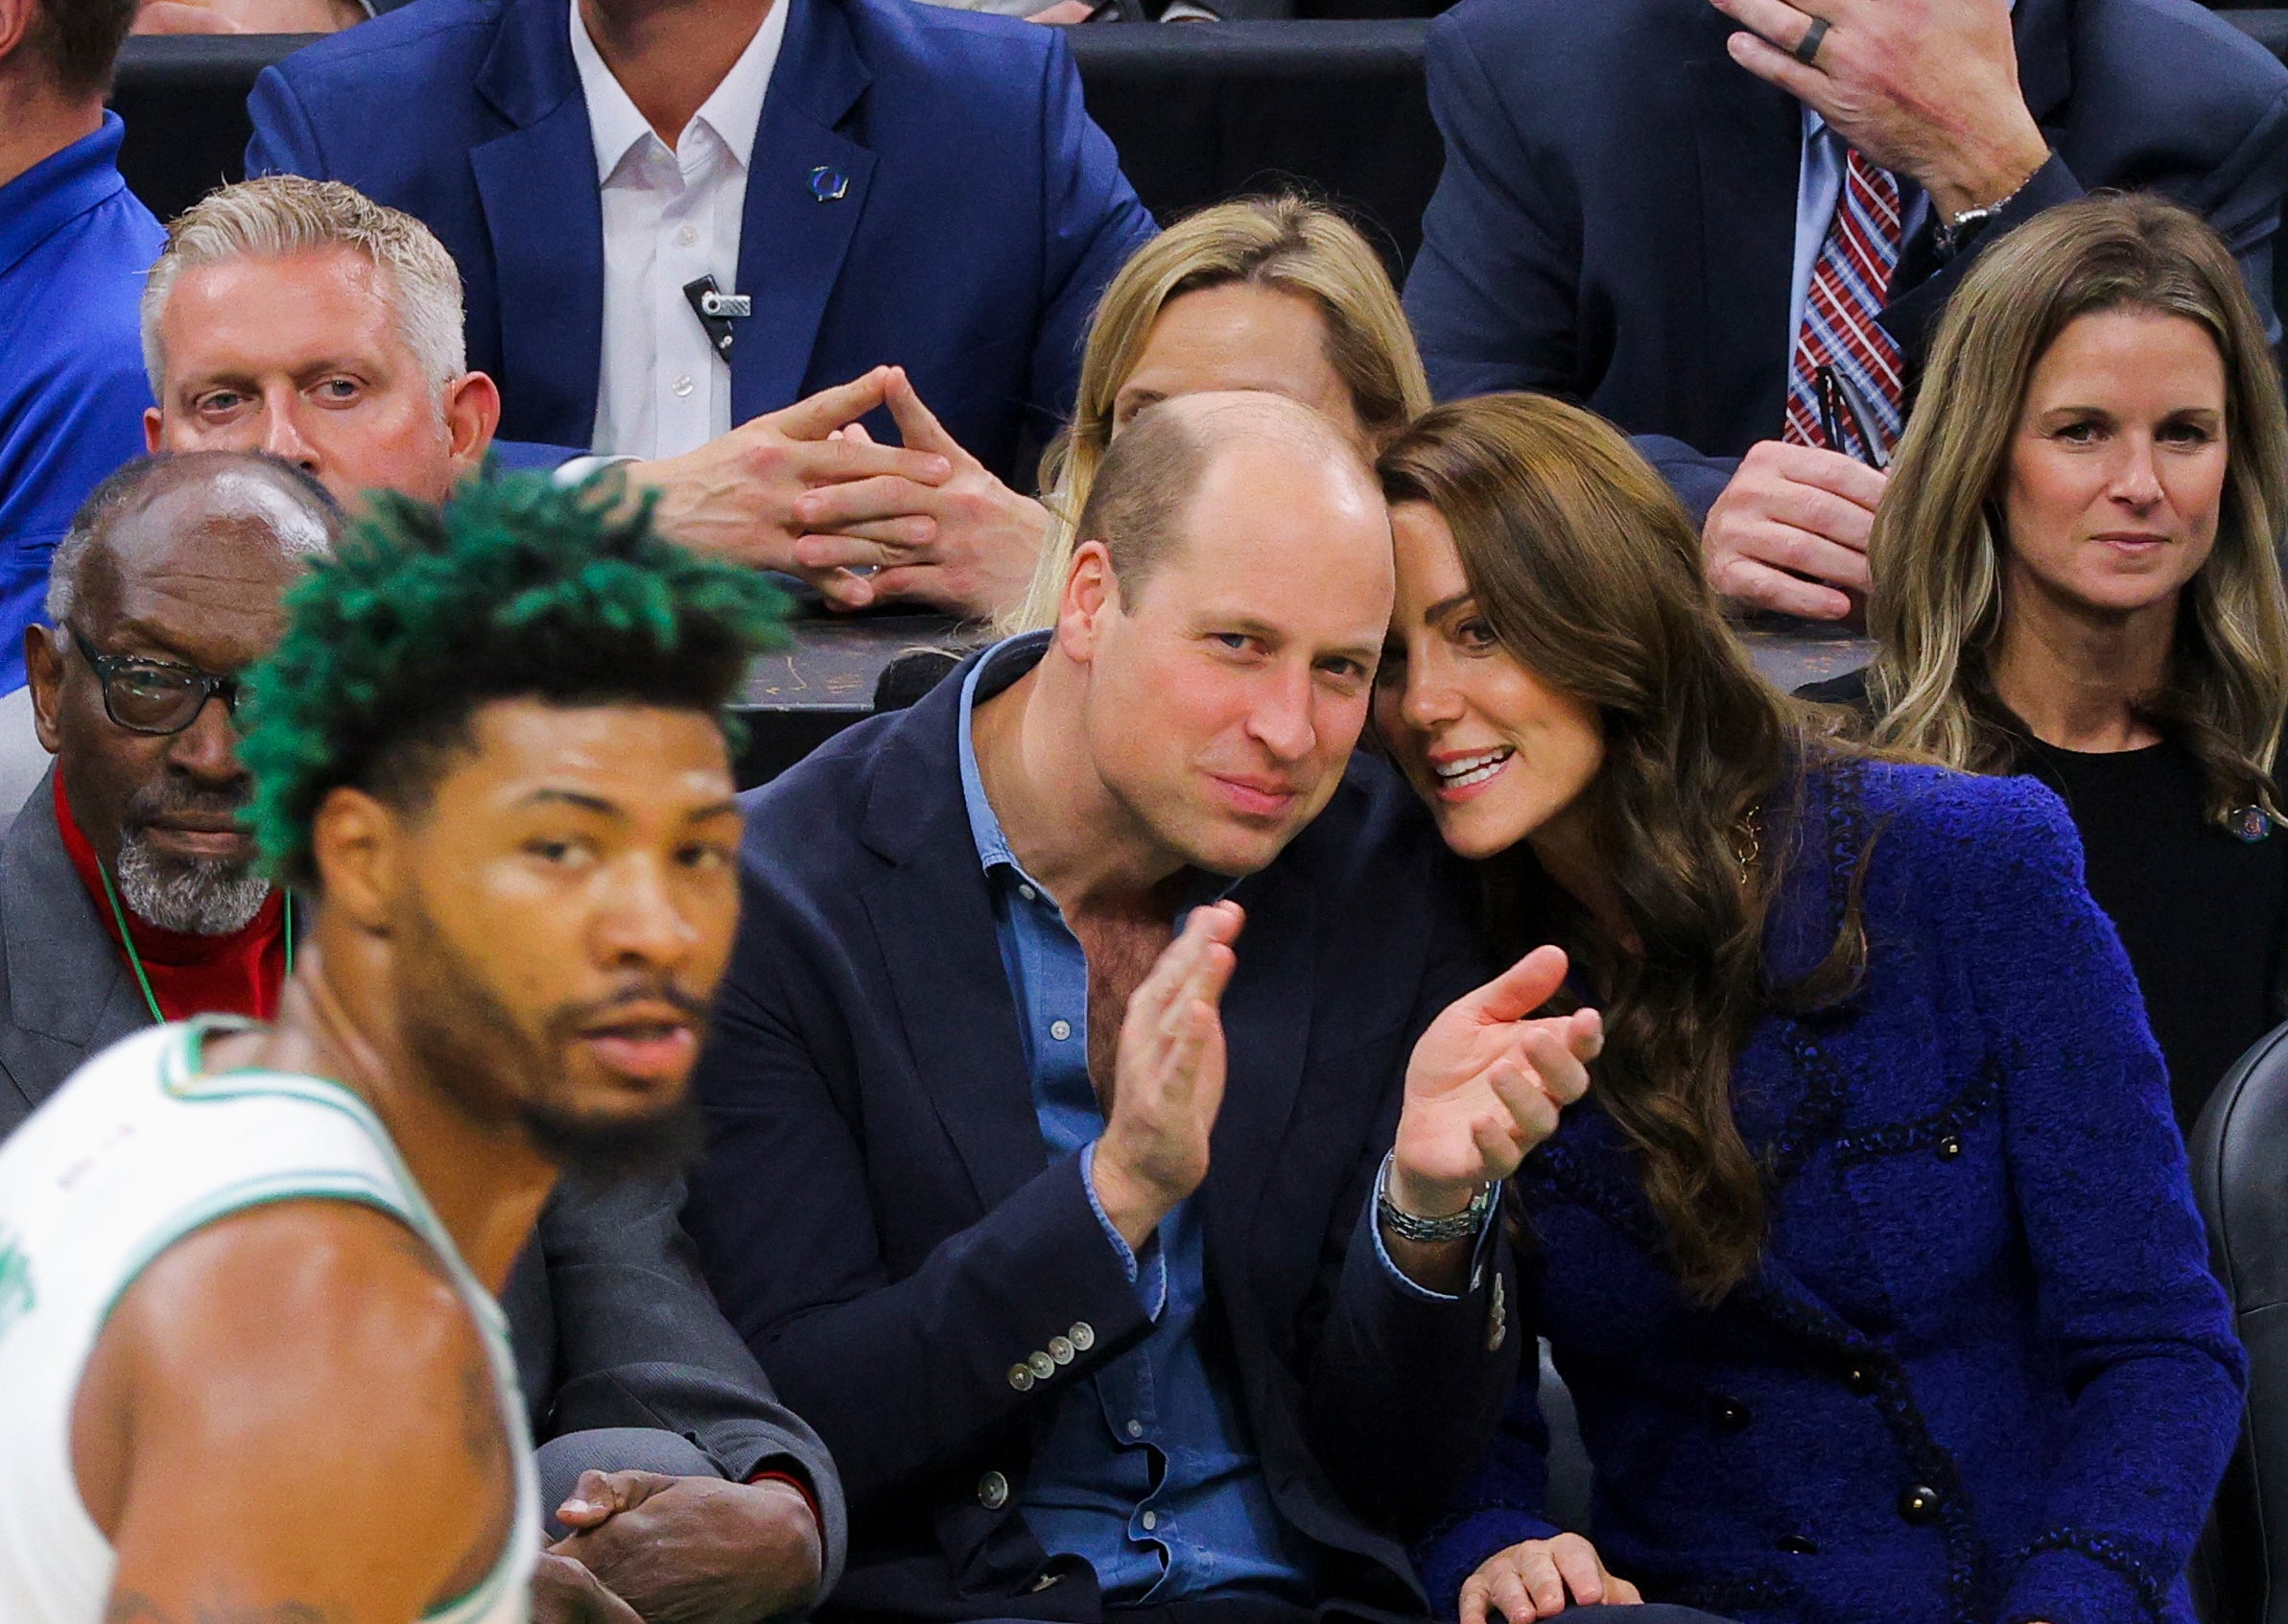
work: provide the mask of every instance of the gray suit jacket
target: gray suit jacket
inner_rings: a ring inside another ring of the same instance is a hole
[[[845,1550],[845,1513],[839,1481],[827,1449],[811,1428],[777,1402],[764,1373],[701,1283],[677,1217],[684,1197],[680,1179],[633,1181],[607,1189],[559,1187],[503,1292],[535,1441],[596,1427],[654,1427],[685,1435],[711,1457],[728,1479],[743,1480],[763,1470],[785,1471],[808,1483],[818,1502],[825,1530],[822,1596],[839,1577]],[[115,951],[61,841],[50,779],[43,779],[0,844],[0,1140],[12,1132],[90,1054],[150,1024],[139,988]]]

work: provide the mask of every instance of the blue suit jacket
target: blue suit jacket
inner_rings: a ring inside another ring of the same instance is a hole
[[[1713,1310],[1689,1306],[1677,1289],[1633,1154],[1592,1094],[1527,1162],[1518,1184],[1538,1254],[1528,1266],[1526,1324],[1550,1339],[1596,1473],[1591,1530],[1608,1565],[1654,1600],[1689,1602],[1754,1624],[2191,1624],[2182,1573],[2238,1427],[2245,1361],[2208,1259],[2160,1061],[2116,933],[2086,891],[2074,824],[2039,783],[1871,764],[1817,773],[1765,944],[1778,980],[1801,976],[1825,954],[1871,830],[1875,837],[1862,893],[1869,965],[1860,990],[1838,1011],[1761,1021],[1733,1069],[1734,1117],[1771,1171],[1771,1229],[1760,1269]],[[1542,1424],[1528,1384],[1448,1528],[1427,1550],[1424,1576],[1445,1609],[1475,1564],[1515,1540],[1547,1537]]]
[[[755,298],[731,357],[733,421],[743,421],[886,363],[905,365],[938,418],[986,466],[1015,476],[1021,440],[1043,441],[1070,410],[1086,326],[1101,288],[1153,228],[1103,133],[1087,118],[1070,52],[1055,30],[899,0],[779,0],[792,7],[755,144],[742,231],[738,288]],[[252,94],[248,173],[285,172],[342,180],[426,222],[453,253],[466,284],[469,362],[503,387],[503,439],[587,447],[596,412],[602,301],[602,226],[591,132],[569,43],[567,0],[425,0],[305,49],[262,75]]]
[[[787,1399],[827,1440],[853,1503],[853,1555],[830,1613],[1096,1620],[1095,1574],[1074,1557],[1051,1563],[1017,1509],[1033,1442],[1078,1375],[1135,1345],[1151,1325],[1090,1203],[1077,1155],[1049,1157],[956,765],[957,672],[911,710],[861,722],[748,798],[740,941],[697,1078],[712,1135],[688,1217],[716,1294]],[[1321,1589],[1373,1612],[1420,1616],[1424,1602],[1403,1546],[1475,1456],[1515,1377],[1520,1339],[1488,1336],[1511,1257],[1497,1236],[1470,1291],[1444,1304],[1403,1291],[1380,1262],[1366,1226],[1367,1194],[1395,1128],[1404,1065],[1421,1027],[1479,977],[1473,943],[1451,900],[1445,855],[1414,799],[1378,763],[1357,762],[1327,811],[1267,869],[1236,888],[1250,917],[1224,1001],[1230,1075],[1202,1193],[1213,1322],[1228,1336],[1243,1411],[1278,1512],[1322,1551]],[[1083,1351],[1049,1380],[1012,1388],[1010,1369],[1062,1335]]]
[[[1802,129],[1801,104],[1729,60],[1723,42],[1735,26],[1705,0],[1465,0],[1431,25],[1427,80],[1448,153],[1404,299],[1441,399],[1513,388],[1542,390],[1585,403],[1635,435],[1696,510],[1704,511],[1749,445],[1779,435],[1794,336],[1787,331]],[[1987,243],[2040,209],[2104,186],[2157,188],[2206,215],[2231,245],[2269,320],[2273,241],[2288,178],[2288,72],[2256,42],[2189,0],[2017,0],[2014,24],[2021,88],[2054,158],[1978,241]],[[1905,247],[1885,318],[1912,364],[1974,252],[1938,267],[1926,229]]]

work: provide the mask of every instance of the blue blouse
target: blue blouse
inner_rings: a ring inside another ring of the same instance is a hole
[[[2246,1365],[2207,1257],[2159,1057],[2116,933],[2087,894],[2075,829],[2056,796],[2035,782],[1854,761],[1813,770],[1791,826],[1789,869],[1765,936],[1776,978],[1802,975],[1831,944],[1859,850],[1875,836],[1862,896],[1869,961],[1862,987],[1838,1010],[1761,1021],[1734,1067],[1734,1116],[1770,1168],[1771,1231],[1760,1269],[1712,1310],[1690,1304],[1677,1288],[1631,1152],[1591,1094],[1520,1172],[1519,1188],[1534,1244],[1521,1317],[1551,1343],[1596,1473],[1590,1533],[1609,1567],[1657,1600],[1692,1604],[1755,1624],[2191,1624],[2182,1574],[2236,1433]],[[1529,1375],[1462,1498],[1418,1551],[1432,1600],[1451,1616],[1461,1581],[1497,1549],[1556,1532],[1545,1515],[1545,1435]]]

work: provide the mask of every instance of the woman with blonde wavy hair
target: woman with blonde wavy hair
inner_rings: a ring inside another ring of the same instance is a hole
[[[1073,547],[1070,526],[1084,505],[1098,462],[1120,428],[1148,404],[1176,394],[1255,388],[1301,399],[1356,437],[1368,454],[1430,405],[1428,384],[1398,294],[1380,259],[1356,228],[1332,209],[1299,197],[1282,194],[1213,205],[1185,218],[1138,251],[1106,289],[1086,344],[1073,420],[1044,456],[1040,484],[1051,522],[1028,597],[1003,629],[1028,629],[1052,624]]]
[[[2227,246],[2196,216],[2152,196],[2105,196],[2052,209],[1990,249],[1963,281],[1941,326],[1872,536],[1869,624],[1879,649],[1861,684],[1822,685],[1810,696],[1857,700],[1874,719],[1874,737],[1972,771],[2032,773],[2066,800],[2086,849],[2089,888],[2120,930],[2169,1068],[2177,1115],[2186,1129],[2233,1059],[2276,1022],[2288,908],[2288,846],[2273,774],[2288,702],[2288,624],[2277,549],[2288,511],[2288,418],[2266,332]]]

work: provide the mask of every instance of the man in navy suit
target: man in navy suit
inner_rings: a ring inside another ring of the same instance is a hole
[[[1060,35],[1013,20],[874,0],[430,0],[333,36],[265,72],[252,96],[248,170],[340,179],[427,223],[452,252],[467,284],[469,365],[499,380],[505,439],[636,457],[636,480],[663,485],[662,526],[688,543],[807,576],[845,606],[899,595],[971,612],[997,609],[1023,592],[1043,526],[1041,510],[1005,484],[1070,409],[1086,325],[1099,291],[1153,226],[1082,105],[1079,82]],[[807,520],[827,485],[839,486],[830,520]],[[874,442],[894,426],[910,449]]]
[[[851,729],[749,800],[741,937],[703,1065],[712,1143],[687,1213],[717,1296],[780,1387],[828,1440],[852,1500],[853,1557],[828,1612],[857,1617],[1292,1620],[1427,1614],[1405,1549],[1478,1448],[1521,1352],[1506,1314],[1516,1281],[1490,1193],[1584,1086],[1597,1018],[1526,1019],[1559,985],[1565,955],[1545,948],[1483,987],[1437,838],[1404,788],[1376,761],[1353,758],[1390,607],[1388,515],[1358,454],[1309,409],[1267,395],[1223,393],[1163,402],[1125,427],[1093,485],[1056,627],[1003,642],[961,667],[913,708]]]
[[[2098,187],[2157,187],[2205,214],[2231,245],[2269,317],[2274,238],[2288,179],[2288,74],[2259,45],[2187,0],[1466,0],[1433,24],[1427,74],[1448,153],[1405,300],[1441,396],[1533,388],[1582,401],[1630,431],[1701,515],[1712,580],[1729,595],[1775,610],[1835,619],[1867,585],[1864,544],[1883,481],[1866,440],[1887,445],[1911,389],[1916,355],[1978,248],[2042,208]],[[1895,386],[1896,400],[1824,405],[1845,444],[1828,444],[1814,386],[1820,365]],[[1887,221],[1890,241],[1847,226]]]

